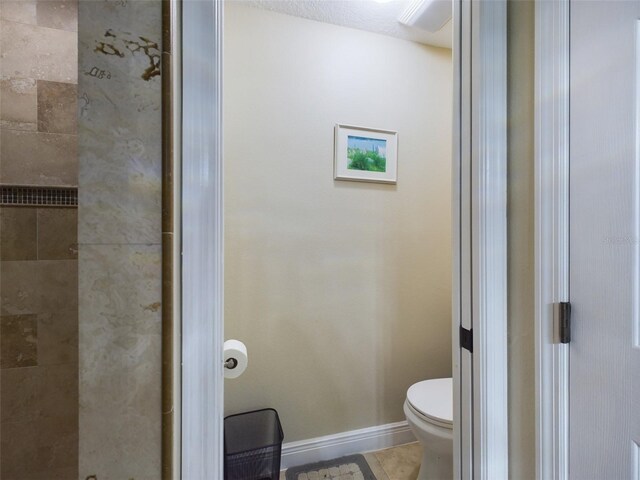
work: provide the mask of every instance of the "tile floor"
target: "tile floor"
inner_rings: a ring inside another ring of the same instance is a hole
[[[415,480],[418,474],[422,453],[422,448],[418,442],[373,452],[363,454],[377,480]],[[279,480],[285,480],[285,475],[283,471]],[[348,479],[345,475],[344,480]]]
[[[379,480],[415,480],[418,474],[423,452],[421,445],[417,442],[400,446],[379,451],[369,454],[364,455]],[[386,476],[373,469],[373,465],[372,454]]]

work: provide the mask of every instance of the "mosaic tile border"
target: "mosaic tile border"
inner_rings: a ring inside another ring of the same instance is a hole
[[[78,208],[78,194],[77,187],[51,187],[4,185],[0,185],[0,206],[60,207]]]

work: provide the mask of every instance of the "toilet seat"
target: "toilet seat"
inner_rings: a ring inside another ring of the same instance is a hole
[[[412,411],[427,422],[444,428],[453,429],[453,393],[452,378],[442,378],[438,379],[426,380],[412,385],[407,392],[407,402]]]

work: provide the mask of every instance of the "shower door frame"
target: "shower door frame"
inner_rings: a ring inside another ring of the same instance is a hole
[[[507,302],[506,105],[506,0],[453,0],[454,43],[453,207],[453,298],[454,470],[456,479],[507,479],[508,458],[507,389]],[[171,436],[175,453],[171,478],[188,480],[223,479],[223,394],[224,291],[222,101],[222,77],[223,0],[171,0],[177,5],[168,24],[179,34],[171,35],[175,70],[172,74],[180,93],[172,99],[176,130],[173,159],[178,179],[181,250],[180,275],[180,342],[174,342],[173,363],[179,377],[174,379],[179,434]],[[473,354],[460,347],[459,328],[473,328]]]

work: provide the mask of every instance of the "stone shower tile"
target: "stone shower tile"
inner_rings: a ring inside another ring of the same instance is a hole
[[[88,146],[86,131],[80,127],[79,164],[79,204],[83,206],[79,213],[79,243],[97,244],[102,243],[140,243],[161,244],[161,175],[159,143],[155,145],[148,144],[124,123],[119,123],[109,133],[93,139]]]
[[[40,296],[40,313],[67,311],[74,308],[77,304],[78,300],[78,264],[77,260],[62,260],[48,261],[40,260],[36,262],[38,265],[38,284]]]
[[[26,469],[14,469],[10,466],[6,467],[8,472],[18,472],[14,474],[5,474],[4,479],[9,480],[78,480],[78,470],[77,465],[68,467],[58,468],[48,468],[43,470],[37,469],[32,470],[33,465],[29,465]],[[57,442],[50,446],[44,446],[48,450],[62,450],[63,442]],[[27,424],[24,428],[49,428],[47,427],[31,426]],[[33,458],[41,458],[39,457],[32,457]],[[63,456],[65,453],[61,453]]]
[[[0,126],[13,129],[33,131],[37,130],[37,91],[35,79],[21,78],[0,79]]]
[[[48,208],[37,208],[38,242],[38,260],[54,260],[77,259],[77,209],[73,208],[60,208],[46,207]]]
[[[0,400],[0,419],[3,424],[7,422],[30,422],[45,418],[66,417],[76,414],[78,407],[78,364],[73,364],[62,365],[40,366],[33,367],[4,369],[0,378],[0,386],[2,393]]]
[[[78,262],[74,260],[58,260],[54,261],[12,261],[0,262],[0,315],[15,315],[66,311],[72,306],[77,304],[78,292]]]
[[[80,74],[78,87],[80,180],[79,201],[82,206],[79,222],[79,243],[148,243],[159,244],[161,240],[161,190],[162,184],[161,103],[161,79],[158,69],[152,70],[157,74],[149,75],[147,70],[160,62],[161,25],[159,4],[140,1],[121,6],[114,4],[80,2],[79,63]]]
[[[30,24],[36,24],[37,20],[36,5],[36,0],[2,0],[0,3],[0,19],[15,22]]]
[[[39,80],[37,83],[37,109],[38,131],[43,132],[54,133],[77,134],[77,86],[72,84]]]
[[[38,365],[38,341],[37,320],[36,315],[19,315],[17,316],[4,316],[0,317],[0,368],[4,369],[9,368],[30,367]]]
[[[0,209],[0,260],[4,261],[25,260],[35,260],[37,257],[37,221],[36,208],[26,207],[14,207],[2,206]]]
[[[80,435],[79,478],[95,475],[99,478],[161,478],[161,416],[161,232],[161,80],[158,67],[161,48],[161,3],[156,1],[79,2],[79,80],[78,91],[80,172],[79,177],[79,259],[81,284],[79,312],[80,378]]]
[[[73,186],[77,185],[78,179],[77,141],[76,135],[69,135],[11,130],[2,128],[0,132],[0,157],[2,161],[0,165],[0,183],[26,185]]]
[[[71,32],[0,20],[0,58],[2,58],[2,77],[30,78],[71,83],[77,83],[77,36],[76,32]]]
[[[0,315],[34,314],[38,312],[40,308],[36,266],[37,262],[33,261],[6,261],[0,263]]]
[[[78,0],[38,0],[36,9],[37,15],[37,24],[40,26],[70,31],[77,31],[78,27]]]
[[[0,431],[0,452],[3,458],[11,459],[11,461],[0,461],[0,475],[3,479],[12,480],[77,480],[78,445],[78,424],[77,415],[49,418],[42,418],[31,421],[19,422],[4,422]]]
[[[80,353],[80,472],[82,479],[91,473],[110,472],[109,478],[157,478],[160,474],[161,364],[161,249],[160,245],[80,245],[79,258],[81,282],[79,299],[80,325],[79,337]]]
[[[70,305],[69,310],[65,312],[49,313],[42,313],[37,316],[38,342],[38,365],[78,364],[78,318],[77,305]]]

